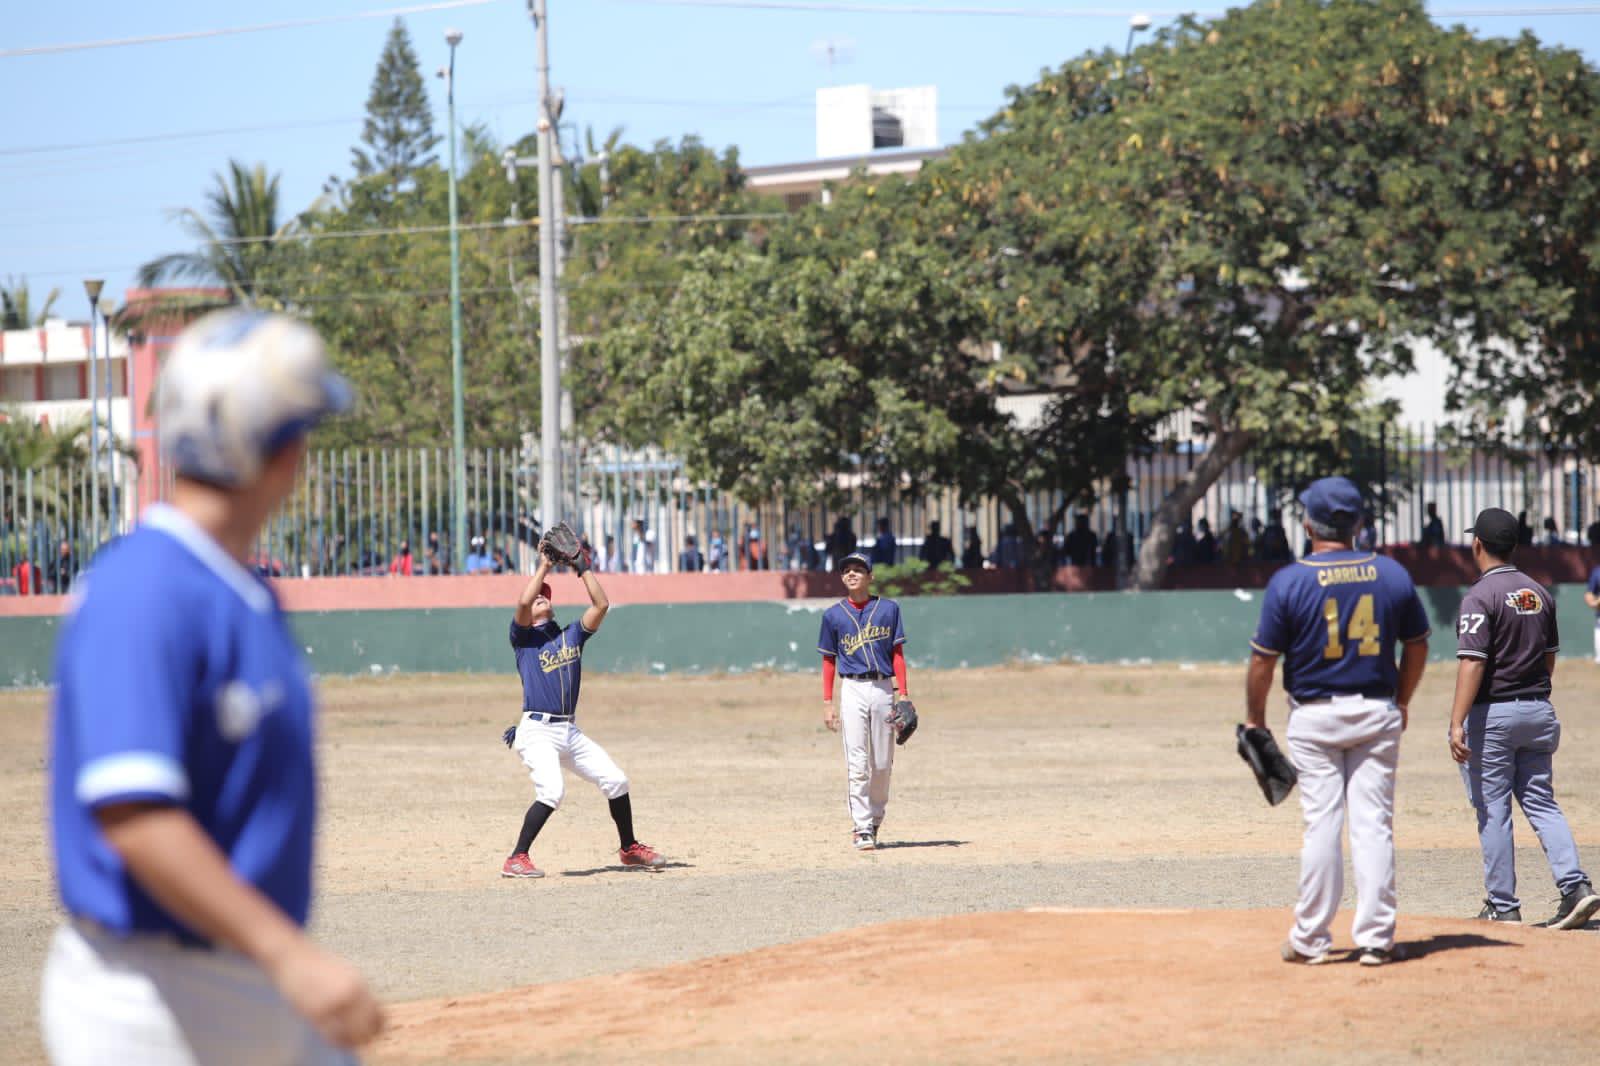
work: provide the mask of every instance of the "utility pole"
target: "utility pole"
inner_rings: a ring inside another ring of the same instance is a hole
[[[462,327],[460,287],[460,264],[456,162],[456,135],[454,93],[455,50],[463,38],[462,31],[451,29],[446,31],[446,41],[449,47],[449,66],[446,75],[448,110],[449,160],[448,202],[449,224],[452,375],[453,392],[452,413],[452,516],[451,573],[464,573],[464,553],[466,549],[466,481],[465,474]]]
[[[570,438],[574,417],[570,390],[565,387],[564,378],[569,369],[569,340],[567,291],[564,282],[567,239],[567,212],[565,202],[565,189],[570,161],[565,158],[561,150],[558,126],[556,135],[552,185],[554,195],[553,228],[555,232],[555,284],[557,300],[557,346],[558,374],[563,380],[559,393],[560,399],[559,410],[561,430]],[[557,100],[563,96],[558,89]]]
[[[538,87],[540,110],[537,124],[538,144],[538,190],[540,313],[541,444],[540,455],[540,521],[545,530],[561,520],[560,381],[557,296],[556,291],[556,205],[553,167],[556,133],[560,104],[552,100],[549,83],[548,24],[545,0],[527,0],[536,31]]]

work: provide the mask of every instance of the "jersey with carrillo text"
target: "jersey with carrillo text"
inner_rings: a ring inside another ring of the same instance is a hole
[[[893,649],[906,641],[899,605],[894,600],[873,596],[859,608],[842,598],[823,613],[817,649],[824,655],[835,656],[838,673],[846,677],[866,673],[892,675]]]
[[[1381,699],[1394,698],[1398,680],[1394,644],[1425,640],[1430,633],[1426,611],[1406,570],[1392,559],[1369,552],[1340,550],[1317,553],[1281,569],[1269,581],[1252,647],[1259,653],[1284,656],[1284,688],[1297,703],[1325,699],[1338,695],[1359,695]]]

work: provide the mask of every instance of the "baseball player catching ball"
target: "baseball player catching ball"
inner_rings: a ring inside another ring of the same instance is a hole
[[[823,722],[830,731],[842,731],[847,767],[849,812],[853,822],[853,847],[862,851],[875,850],[888,801],[895,745],[908,739],[916,727],[916,712],[910,701],[903,647],[906,640],[899,606],[894,600],[871,595],[872,565],[867,556],[857,551],[842,558],[839,571],[848,596],[823,612],[818,643],[823,665]],[[841,684],[840,708],[836,712],[833,701],[836,674]]]
[[[515,847],[502,866],[503,878],[536,878],[544,876],[528,855],[533,841],[564,798],[563,767],[598,786],[607,799],[619,835],[620,859],[623,865],[660,868],[666,861],[656,850],[635,838],[628,779],[606,751],[582,732],[575,723],[581,680],[583,648],[601,626],[610,604],[575,533],[563,523],[551,529],[540,543],[541,560],[518,600],[509,632],[523,688],[523,712],[517,725],[505,731],[504,740],[521,758],[534,781],[535,799],[527,811]],[[550,588],[545,580],[554,565],[572,566],[586,587],[591,603],[579,620],[563,628],[555,621]]]
[[[1396,767],[1409,704],[1425,668],[1429,627],[1426,612],[1406,571],[1392,559],[1352,549],[1363,515],[1360,491],[1346,478],[1325,478],[1312,483],[1301,496],[1312,550],[1305,558],[1276,572],[1266,590],[1247,678],[1247,727],[1265,729],[1267,699],[1278,658],[1284,658],[1284,686],[1289,696],[1288,755],[1298,774],[1305,825],[1295,922],[1281,953],[1285,961],[1316,965],[1327,961],[1332,942],[1329,929],[1344,890],[1341,833],[1347,815],[1358,895],[1352,933],[1363,965],[1382,965],[1392,959],[1396,914],[1395,865],[1392,829]],[[1397,671],[1394,652],[1397,640],[1405,645]]]
[[[296,641],[272,590],[246,566],[264,522],[293,491],[311,426],[349,403],[349,387],[329,369],[321,339],[296,319],[250,311],[229,311],[202,318],[181,334],[162,373],[159,404],[164,458],[177,473],[170,504],[149,507],[138,530],[105,548],[86,577],[57,649],[49,795],[56,879],[67,918],[52,940],[42,982],[42,1032],[51,1060],[59,1066],[230,1064],[272,1066],[349,1063],[349,1048],[374,1037],[383,1023],[380,1008],[357,971],[307,938],[316,807],[313,694]]]

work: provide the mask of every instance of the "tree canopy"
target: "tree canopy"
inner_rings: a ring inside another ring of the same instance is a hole
[[[53,287],[38,306],[34,305],[33,295],[25,277],[21,279],[8,277],[0,287],[0,329],[13,330],[33,328],[43,325],[61,294],[60,287]]]
[[[292,224],[282,219],[279,198],[280,175],[269,173],[264,163],[252,166],[230,159],[226,173],[214,173],[204,212],[185,207],[174,212],[174,217],[197,244],[195,250],[165,254],[140,266],[138,273],[139,284],[149,288],[172,280],[188,280],[225,286],[230,294],[227,302],[255,302],[262,292]]]
[[[1190,416],[1202,424],[1207,452],[1159,508],[1141,554],[1140,582],[1159,583],[1176,524],[1230,463],[1253,446],[1313,451],[1334,467],[1350,461],[1350,428],[1385,416],[1370,386],[1380,376],[1410,372],[1418,342],[1433,342],[1456,357],[1459,404],[1525,400],[1537,415],[1579,422],[1594,404],[1596,353],[1596,74],[1572,52],[1436,26],[1416,0],[1266,0],[1213,20],[1181,19],[1125,60],[1113,52],[1081,56],[1009,93],[1008,105],[912,181],[858,185],[773,231],[740,271],[703,259],[706,276],[678,289],[658,321],[614,339],[614,359],[640,368],[633,386],[686,428],[703,405],[717,344],[745,388],[783,381],[785,403],[740,405],[741,432],[787,454],[796,412],[823,409],[840,379],[907,384],[896,350],[907,328],[946,380],[949,397],[987,396],[986,403],[924,395],[915,410],[924,441],[953,423],[967,482],[1007,498],[1004,488],[1121,469],[1129,449],[1147,444],[1161,421]],[[876,304],[826,295],[870,251],[884,264],[918,265]],[[1037,432],[993,431],[993,407],[1005,386],[1054,394]],[[721,439],[704,457],[726,484],[757,457]],[[888,471],[900,454],[880,440],[850,441],[836,428],[840,447],[876,447]],[[854,397],[860,421],[880,424],[876,395],[863,389]],[[756,344],[746,305],[781,317]],[[941,315],[917,300],[933,276],[945,282]],[[814,301],[831,308],[825,331],[804,332]],[[919,320],[893,329],[878,316],[886,306]],[[1568,382],[1581,398],[1547,395],[1550,380]],[[1004,353],[991,364],[969,353],[992,342]],[[794,375],[796,359],[830,372]],[[831,356],[860,375],[845,378]]]
[[[351,149],[351,165],[356,178],[382,177],[379,187],[390,200],[412,186],[417,172],[438,162],[434,150],[441,138],[432,129],[432,114],[416,54],[403,21],[397,18],[392,26],[379,59],[367,101],[361,144]]]

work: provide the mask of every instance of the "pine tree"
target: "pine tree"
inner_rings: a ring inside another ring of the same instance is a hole
[[[369,95],[361,145],[352,149],[352,162],[357,179],[378,174],[386,175],[391,197],[399,195],[415,170],[438,162],[433,150],[440,139],[433,131],[430,107],[415,51],[403,22],[397,18],[387,39],[376,70]]]

